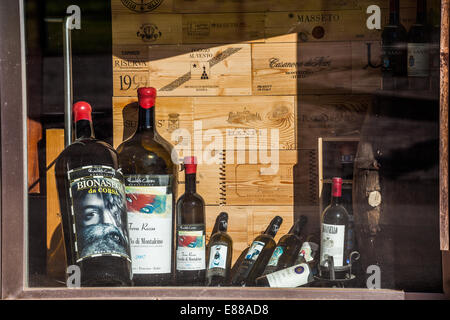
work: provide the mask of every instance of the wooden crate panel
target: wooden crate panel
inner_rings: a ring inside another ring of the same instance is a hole
[[[158,97],[156,109],[156,126],[159,134],[173,145],[177,145],[178,140],[172,140],[172,133],[177,129],[182,128],[192,132],[192,99],[186,98],[162,97]],[[136,129],[138,116],[137,97],[113,97],[113,145],[116,149],[119,144],[132,135]]]
[[[298,149],[298,163],[293,167],[294,177],[294,192],[295,204],[298,206],[318,206],[318,156],[317,149]]]
[[[148,71],[142,71],[129,70],[125,71],[113,71],[113,95],[119,97],[121,96],[126,97],[132,97],[137,95],[137,89],[141,87],[145,87],[150,85],[149,80],[149,76]]]
[[[382,77],[381,72],[381,41],[355,41],[351,43],[352,47],[352,94],[367,93],[371,93],[381,88]]]
[[[149,67],[148,54],[148,46],[136,45],[134,46],[113,46],[112,55],[113,71],[141,71],[148,72]]]
[[[277,164],[273,163],[264,165],[260,164],[243,164],[225,165],[226,178],[225,182],[226,190],[226,205],[293,205],[293,186],[294,182],[293,173],[293,163],[283,163],[283,159],[279,159],[281,163]]]
[[[180,44],[182,40],[182,16],[177,14],[113,14],[112,19],[112,41],[113,45],[142,45],[142,46],[154,44]]]
[[[278,0],[276,1],[270,1],[269,11],[274,11],[306,10],[353,10],[357,9],[365,11],[368,6],[373,5],[377,5],[381,8],[388,8],[389,4],[389,0],[348,0],[344,1],[340,0],[304,0],[300,1],[284,0]],[[416,6],[416,0],[400,0],[400,8],[410,8]]]
[[[299,97],[299,115],[298,119],[299,141],[299,149],[317,149],[318,137],[324,137],[342,136],[341,137],[357,135],[360,131],[367,110],[371,103],[372,99],[370,95],[305,95]]]
[[[276,43],[252,44],[253,95],[282,95],[315,94],[351,93],[352,77],[351,42],[339,42],[315,43],[311,42],[298,44],[292,43]]]
[[[369,30],[366,25],[367,16],[365,9],[359,10],[341,10],[319,11],[296,11],[274,12],[267,13],[265,25],[266,42],[295,42],[318,41],[338,41],[361,40],[378,40],[381,36],[381,30]]]
[[[231,44],[223,46],[198,45],[194,46],[150,46],[149,51],[150,69],[149,74],[150,84],[157,88],[159,96],[212,96],[245,95],[251,95],[251,51],[250,44]]]
[[[128,14],[132,13],[137,15],[152,12],[158,13],[165,12],[172,12],[173,10],[174,0],[146,0],[142,1],[136,0],[111,0],[111,10],[113,14]]]
[[[269,6],[270,0],[174,0],[174,11],[182,13],[203,13],[232,12],[240,13],[241,12],[266,12]]]
[[[283,235],[287,234],[289,230],[292,226],[294,219],[294,214],[292,206],[256,206],[252,208],[252,214],[251,216],[252,220],[251,222],[253,231],[251,234],[249,231],[249,245],[255,237],[264,232],[271,220],[277,215],[283,218],[283,222],[281,226],[274,239],[278,242]]]
[[[201,43],[206,44],[221,43],[235,43],[247,41],[258,41],[263,42],[265,37],[264,33],[265,17],[264,13],[244,13],[240,14],[232,13],[217,13],[212,14],[184,14],[182,23],[183,27],[183,44],[196,44]]]
[[[215,139],[220,135],[225,149],[230,150],[255,150],[265,146],[269,149],[290,150],[296,150],[296,111],[295,96],[279,96],[275,97],[265,96],[257,97],[253,96],[247,97],[210,97],[194,98],[194,123],[201,134],[202,139],[206,141]],[[208,142],[203,142],[204,146]]]

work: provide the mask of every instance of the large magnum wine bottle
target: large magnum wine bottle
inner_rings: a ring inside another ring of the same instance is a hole
[[[408,34],[407,55],[407,68],[409,88],[415,90],[425,90],[429,88],[430,60],[430,44],[429,29],[426,23],[426,0],[418,0],[417,5],[416,22],[411,27]]]
[[[75,123],[75,141],[64,150],[57,159],[55,166],[56,179],[62,219],[67,265],[79,265],[81,274],[81,286],[118,286],[131,285],[131,264],[124,182],[119,166],[117,153],[109,144],[95,139],[91,114],[91,106],[85,102],[76,102],[73,107],[73,112]]]
[[[287,234],[282,236],[279,241],[273,253],[262,274],[264,275],[292,266],[298,256],[302,243],[302,231],[306,225],[307,219],[303,214],[293,225]]]
[[[331,271],[330,258],[332,258],[332,262],[337,278],[344,273],[349,262],[349,255],[347,243],[349,216],[347,210],[341,205],[342,189],[342,178],[336,177],[332,179],[332,196],[330,205],[324,210],[321,219],[321,234],[320,257],[320,265],[319,267],[323,277],[327,278]]]
[[[233,250],[231,237],[227,234],[228,220],[228,214],[225,212],[221,212],[217,218],[217,230],[211,237],[208,245],[206,257],[207,257],[207,262],[206,285],[209,286],[223,286],[229,284],[230,278],[230,272],[232,257],[232,250]]]
[[[193,286],[205,285],[206,266],[205,243],[205,215],[204,200],[196,191],[196,179],[197,161],[196,157],[184,157],[185,179],[185,192],[177,201],[177,208],[176,259],[176,281],[178,285]]]
[[[173,283],[174,263],[173,235],[175,217],[174,213],[176,190],[177,165],[172,162],[171,155],[172,146],[157,133],[155,125],[155,108],[156,90],[152,88],[138,88],[138,125],[134,134],[117,148],[119,155],[119,163],[125,178],[128,218],[131,248],[134,286],[165,286]]]
[[[280,216],[276,216],[270,223],[264,233],[256,237],[252,243],[240,265],[237,268],[232,280],[232,285],[237,286],[250,286],[254,285],[255,279],[261,275],[276,246],[274,238],[280,227],[283,220]]]
[[[400,23],[400,19],[399,10],[400,12],[399,0],[390,0],[389,9],[389,23],[384,28],[382,34],[382,70],[383,88],[384,90],[405,89],[407,82],[407,33],[405,27]]]

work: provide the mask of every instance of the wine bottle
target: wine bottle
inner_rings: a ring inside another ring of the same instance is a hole
[[[317,254],[319,248],[318,244],[309,239],[303,243],[301,247],[297,257],[295,261],[294,260],[294,265],[297,265],[303,263],[309,263],[314,260]]]
[[[229,284],[230,278],[230,272],[232,257],[232,250],[233,250],[231,237],[227,234],[228,218],[228,214],[225,212],[221,212],[217,218],[217,231],[212,236],[208,244],[206,257],[208,258],[207,261],[206,284],[208,286],[223,286]]]
[[[319,266],[321,273],[326,278],[330,275],[331,269],[330,271],[329,258],[333,259],[334,270],[336,271],[336,278],[343,275],[349,262],[349,252],[345,249],[348,248],[347,243],[349,216],[347,210],[341,205],[342,189],[342,178],[336,177],[332,179],[332,196],[330,205],[324,210],[321,219],[321,233],[320,256],[320,266]]]
[[[407,41],[407,34],[406,30],[400,21],[400,12],[399,0],[390,0],[389,5],[389,23],[383,28],[382,35],[382,86],[384,90],[406,89],[407,63],[407,49],[406,45]]]
[[[196,157],[184,157],[185,183],[185,193],[177,200],[177,226],[176,243],[177,247],[176,260],[176,281],[178,285],[193,286],[205,285],[206,264],[205,247],[205,215],[204,200],[196,191],[196,179],[197,161]]]
[[[74,104],[73,111],[75,126],[75,141],[65,148],[56,160],[55,171],[62,221],[67,265],[79,265],[81,277],[81,286],[126,286],[131,285],[131,264],[124,181],[123,177],[119,169],[118,156],[115,150],[105,142],[95,139],[92,121],[91,106],[86,102],[81,101]]]
[[[250,246],[247,246],[241,253],[238,258],[233,265],[231,269],[230,275],[230,279],[234,279],[237,274],[238,271],[246,256],[248,251],[250,248]]]
[[[128,217],[133,274],[133,283],[137,286],[164,286],[173,284],[174,266],[173,232],[176,218],[174,213],[178,170],[171,157],[172,146],[157,133],[155,123],[155,106],[156,92],[155,88],[138,88],[138,122],[136,131],[132,136],[118,146],[119,162],[125,178]]]
[[[287,234],[282,236],[279,241],[273,253],[262,274],[264,275],[292,266],[299,253],[302,243],[302,231],[306,224],[307,220],[306,216],[302,215],[293,225]]]
[[[280,227],[283,220],[280,216],[276,216],[272,220],[264,233],[257,236],[252,243],[242,262],[237,268],[232,280],[232,285],[237,286],[249,286],[254,285],[255,279],[261,275],[276,246],[274,238]]]
[[[413,90],[424,90],[428,89],[429,85],[430,59],[430,51],[429,44],[430,40],[429,35],[429,29],[426,23],[426,0],[417,0],[416,22],[411,27],[408,34],[407,53],[407,68],[409,88]]]
[[[314,281],[315,270],[307,263],[303,263],[296,265],[273,272],[274,273],[267,274],[257,278],[255,282],[257,287],[268,287],[289,288],[293,288],[303,286],[310,283]]]

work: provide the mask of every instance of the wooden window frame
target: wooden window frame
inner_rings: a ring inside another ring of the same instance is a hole
[[[139,298],[144,299],[212,299],[216,300],[235,299],[281,299],[285,300],[310,299],[407,299],[444,298],[443,293],[407,293],[402,291],[381,289],[296,288],[290,289],[268,288],[237,288],[231,287],[219,288],[199,287],[195,288],[183,287],[167,287],[89,288],[76,289],[62,288],[29,288],[27,276],[27,196],[27,118],[25,77],[24,30],[24,0],[1,0],[0,5],[0,99],[1,103],[0,118],[1,125],[0,130],[1,163],[0,190],[1,194],[0,229],[1,244],[0,249],[1,299],[78,299],[82,298],[119,299]],[[441,21],[440,132],[440,230],[441,250],[443,250],[444,287],[447,293],[450,280],[448,190],[448,64],[449,0],[442,0]]]

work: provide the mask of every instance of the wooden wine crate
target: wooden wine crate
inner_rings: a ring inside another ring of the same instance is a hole
[[[177,145],[179,141],[172,139],[172,133],[177,129],[182,128],[192,133],[192,122],[193,102],[192,98],[170,97],[172,98],[158,97],[157,100],[158,106],[156,109],[156,125],[158,133],[169,142],[173,145]],[[125,140],[131,136],[136,131],[138,116],[138,110],[137,97],[113,97],[113,147],[116,148]]]
[[[338,42],[316,43],[312,42],[299,44],[293,43],[276,43],[252,44],[252,64],[253,86],[253,95],[286,95],[309,94],[326,94],[351,93],[352,80],[351,42]]]
[[[296,42],[319,41],[340,41],[363,40],[378,40],[381,36],[381,30],[375,29],[371,30],[367,28],[366,23],[367,17],[366,8],[356,10],[344,10],[340,9],[336,10],[298,11],[272,12],[267,13],[265,24],[266,42]]]
[[[264,231],[272,219],[277,215],[283,217],[283,222],[274,240],[278,241],[282,236],[288,232],[293,222],[293,208],[290,206],[230,206],[206,206],[206,225],[207,241],[208,241],[217,216],[221,212],[227,212],[229,216],[228,228],[228,232],[233,241],[233,251],[232,264],[236,261],[242,251],[248,247],[256,237]]]
[[[200,43],[209,44],[220,43],[218,44],[231,43],[238,43],[248,41],[264,42],[265,32],[265,13],[242,13],[238,14],[232,13],[205,13],[203,14],[183,14],[182,18],[183,32],[183,44],[198,44]]]
[[[131,45],[129,46],[123,45],[121,46],[113,46],[112,51],[112,55],[113,71],[141,71],[148,72],[149,68],[148,53],[148,46],[144,45]]]
[[[150,46],[149,51],[149,83],[158,90],[158,96],[212,96],[245,95],[251,95],[251,49],[250,44],[231,44],[220,46],[203,45],[179,46]]]
[[[371,93],[377,90],[381,89],[382,76],[381,71],[381,41],[351,41],[352,51],[352,94],[358,94],[362,93],[366,94]]]
[[[111,10],[113,14],[128,14],[132,13],[137,15],[151,12],[158,13],[164,13],[173,12],[174,0],[148,0],[144,1],[136,0],[111,0]]]
[[[118,14],[112,13],[112,41],[113,45],[142,45],[142,46],[154,44],[182,44],[182,15],[176,14],[166,14],[162,13],[158,14],[132,14],[124,13]]]
[[[300,1],[284,0],[277,0],[273,1],[270,1],[269,10],[272,11],[284,11],[307,10],[362,10],[366,10],[369,5],[377,5],[381,8],[388,8],[389,4],[389,0],[348,0],[344,1],[340,0],[304,0]],[[400,8],[415,7],[416,3],[416,0],[400,0]]]
[[[226,188],[224,196],[226,205],[276,205],[285,206],[294,204],[294,194],[293,186],[294,184],[293,167],[297,159],[297,151],[281,151],[278,161],[274,161],[268,164],[252,164],[248,163],[238,164],[225,164],[225,179],[224,183]]]
[[[339,136],[343,137],[356,135],[360,132],[367,110],[372,103],[372,99],[370,95],[306,95],[300,97],[299,115],[298,119],[299,141],[298,147],[301,149],[317,149],[317,139],[324,136],[328,137]]]
[[[181,13],[205,13],[228,12],[238,13],[247,12],[264,12],[268,10],[269,6],[270,0],[174,0],[174,11]]]
[[[295,150],[296,146],[296,101],[294,96],[241,96],[239,97],[194,97],[193,118],[202,134],[202,138],[207,141],[214,139],[216,135],[220,135],[226,149],[233,150],[249,150],[262,149],[265,145],[267,149]]]
[[[126,97],[135,96],[138,88],[143,87],[150,86],[149,75],[148,71],[142,71],[128,70],[126,71],[113,71],[113,95],[119,97],[121,96]]]
[[[318,200],[318,154],[317,149],[297,149],[299,162],[293,166],[294,184],[293,188],[294,190],[294,201],[296,206],[308,207],[309,208],[318,208],[319,203]]]

